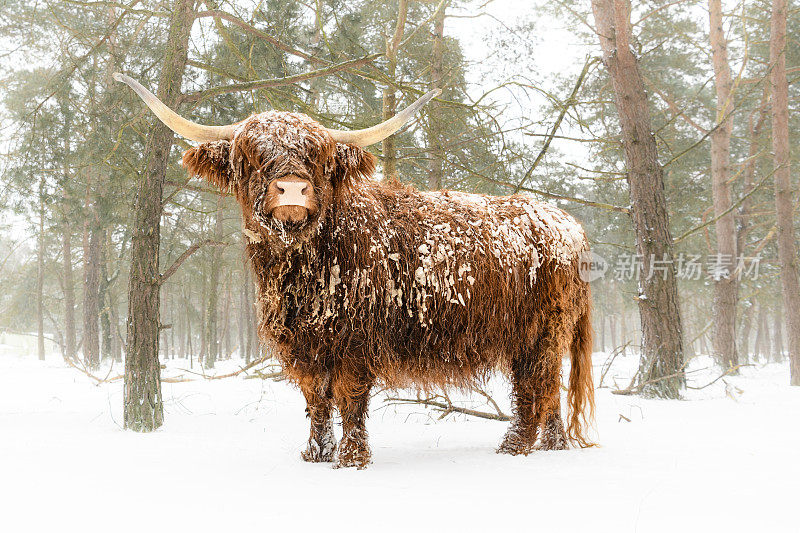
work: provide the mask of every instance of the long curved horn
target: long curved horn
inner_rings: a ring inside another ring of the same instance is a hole
[[[379,142],[393,134],[399,130],[426,104],[441,93],[441,89],[435,89],[430,91],[406,108],[398,113],[393,117],[381,123],[366,129],[347,131],[327,129],[331,136],[337,142],[356,145],[360,147],[365,147]]]
[[[222,140],[232,140],[236,124],[221,126],[211,126],[201,125],[181,117],[162,102],[153,94],[139,83],[128,76],[120,73],[113,73],[114,79],[131,87],[162,122],[177,134],[197,142],[206,142]]]

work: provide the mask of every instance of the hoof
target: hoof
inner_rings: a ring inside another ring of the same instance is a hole
[[[498,454],[519,455],[528,455],[534,450],[530,439],[525,439],[517,428],[511,428],[506,434],[502,442],[496,451]]]
[[[327,439],[321,444],[315,440],[310,440],[307,449],[301,452],[301,458],[307,462],[332,462],[335,460],[337,445],[336,441],[331,435],[331,439]]]
[[[338,451],[338,461],[334,468],[346,468],[355,467],[360,470],[366,468],[371,462],[371,452],[367,443],[363,441],[351,440],[347,440],[343,439]]]
[[[536,446],[536,450],[543,451],[550,451],[565,450],[570,449],[565,436],[559,436],[552,439],[545,439]]]
[[[560,418],[551,418],[542,431],[539,444],[537,445],[537,449],[542,451],[565,450],[569,448],[569,444],[561,422]]]
[[[501,454],[505,454],[515,456],[519,455],[523,455],[527,456],[529,454],[533,451],[533,447],[527,445],[510,443],[505,441],[497,448],[496,453]]]

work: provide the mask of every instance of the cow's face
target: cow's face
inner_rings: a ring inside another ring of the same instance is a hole
[[[336,194],[355,180],[371,176],[375,166],[375,156],[356,146],[339,143],[333,140],[327,129],[304,114],[271,111],[253,116],[238,125],[232,140],[208,142],[184,152],[183,164],[191,173],[201,176],[221,189],[233,192],[242,208],[245,227],[250,235],[261,235],[266,241],[301,242],[309,238],[327,214]]]
[[[379,142],[399,130],[428,102],[440,93],[439,89],[430,91],[388,120],[368,128],[352,131],[329,130],[304,114],[272,111],[255,115],[239,123],[222,126],[207,126],[195,123],[178,115],[138,82],[123,74],[115,73],[113,78],[130,86],[166,126],[182,136],[201,143],[198,147],[188,150],[183,157],[184,166],[192,173],[203,177],[220,188],[234,193],[242,208],[246,233],[255,241],[266,240],[278,246],[292,245],[305,242],[320,228],[338,193],[355,180],[367,177],[374,171],[375,158],[362,148]]]

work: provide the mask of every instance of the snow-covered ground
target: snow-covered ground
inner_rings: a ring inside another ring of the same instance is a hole
[[[121,430],[121,381],[98,385],[54,357],[42,364],[31,355],[0,350],[0,530],[9,532],[50,531],[469,531],[638,531],[798,531],[794,518],[800,479],[800,388],[788,387],[788,368],[785,364],[751,368],[701,391],[690,391],[688,401],[662,401],[612,395],[607,387],[598,391],[597,423],[599,447],[512,457],[494,454],[507,423],[456,416],[438,422],[437,415],[418,406],[387,407],[380,395],[373,399],[369,423],[374,463],[364,471],[301,462],[300,454],[308,434],[301,393],[286,383],[239,377],[214,381],[202,380],[164,385],[166,425],[153,434],[138,434]],[[631,355],[618,359],[605,381],[615,375],[621,387],[637,359]],[[715,377],[715,369],[691,373],[693,385],[703,385]],[[507,390],[498,379],[492,391],[507,411]],[[185,361],[170,361],[164,375],[178,375]],[[220,363],[219,373],[235,369],[240,361]],[[596,355],[598,371],[606,356]],[[703,360],[692,363],[694,369],[703,368]]]

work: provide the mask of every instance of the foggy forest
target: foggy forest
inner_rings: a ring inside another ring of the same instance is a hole
[[[800,76],[800,7],[780,0],[0,0],[0,480],[0,528],[7,531],[281,529],[351,531],[797,531],[796,489],[800,475],[800,269],[798,196]]]

